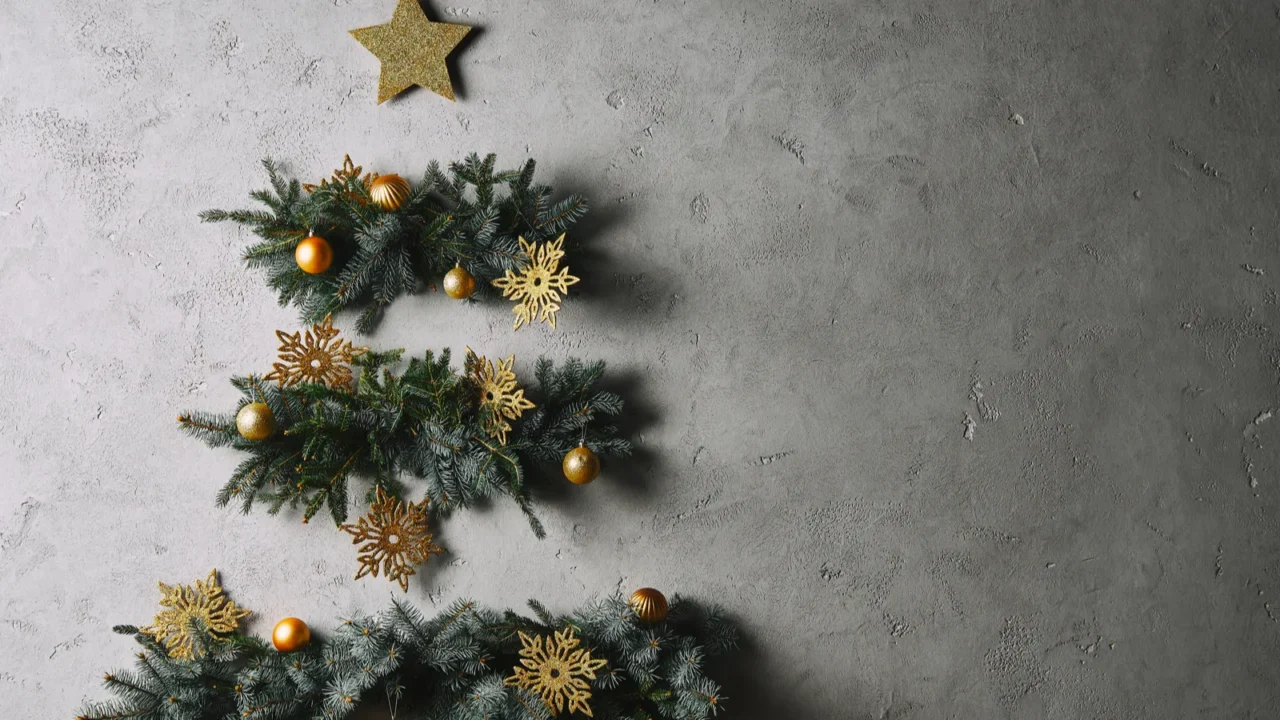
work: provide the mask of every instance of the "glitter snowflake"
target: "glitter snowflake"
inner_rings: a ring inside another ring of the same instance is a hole
[[[519,633],[522,645],[520,653],[522,667],[514,667],[515,674],[505,679],[505,685],[519,687],[538,693],[549,708],[557,715],[563,712],[567,704],[570,714],[576,711],[590,717],[594,716],[588,702],[591,697],[588,680],[595,680],[597,671],[607,664],[606,659],[592,659],[589,651],[577,648],[581,641],[574,635],[572,628],[566,628],[549,637],[537,636],[531,637],[523,632]]]
[[[519,274],[507,269],[504,277],[493,280],[491,284],[502,290],[503,297],[508,297],[518,304],[512,309],[516,317],[514,329],[518,330],[523,324],[531,324],[535,319],[550,324],[553,329],[556,325],[556,317],[563,295],[567,295],[568,286],[578,283],[580,278],[570,275],[567,267],[559,269],[559,261],[565,254],[562,248],[565,236],[563,234],[554,241],[537,246],[519,237],[519,244],[529,261]]]
[[[240,620],[249,615],[251,611],[239,607],[225,595],[224,589],[220,586],[216,570],[212,570],[204,581],[197,580],[194,586],[158,584],[162,595],[160,605],[163,609],[155,616],[152,625],[141,629],[165,647],[170,656],[179,659],[193,659],[196,653],[191,632],[191,620],[200,620],[211,635],[232,633],[237,629]]]
[[[279,362],[273,363],[273,370],[263,378],[277,381],[281,387],[295,385],[301,382],[323,384],[333,388],[349,386],[354,378],[350,366],[354,357],[364,353],[368,349],[361,347],[356,347],[346,340],[335,340],[341,331],[332,327],[332,317],[327,315],[323,322],[302,333],[298,332],[290,334],[277,330],[276,334],[281,343],[279,350]]]
[[[365,543],[358,548],[358,560],[361,566],[354,578],[359,579],[367,575],[378,577],[381,571],[391,581],[398,582],[405,592],[408,588],[408,578],[416,573],[416,565],[426,562],[434,554],[442,554],[445,550],[433,543],[433,535],[429,531],[426,510],[429,501],[425,499],[419,503],[406,503],[387,495],[380,486],[377,490],[377,501],[371,505],[370,512],[354,524],[344,524],[340,528],[353,536],[353,544]]]
[[[318,188],[326,188],[331,184],[349,188],[351,184],[367,185],[370,179],[370,174],[361,175],[363,168],[359,166],[355,166],[348,153],[344,158],[343,166],[333,171],[331,180],[322,180],[321,185],[306,184],[302,186],[308,193],[313,192]]]
[[[512,429],[508,420],[518,419],[525,410],[535,407],[533,403],[525,398],[523,389],[517,387],[516,377],[512,369],[514,355],[496,364],[484,357],[478,356],[468,346],[466,361],[469,376],[479,393],[479,404],[482,411],[482,421],[487,434],[505,444],[507,440],[507,433]]]

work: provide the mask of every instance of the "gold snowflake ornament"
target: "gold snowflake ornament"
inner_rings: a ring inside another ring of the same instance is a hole
[[[277,381],[282,388],[303,382],[323,384],[331,388],[345,387],[351,384],[353,376],[350,364],[354,357],[366,352],[367,348],[353,346],[348,340],[335,340],[341,331],[332,327],[331,315],[304,333],[298,332],[290,334],[277,330],[276,334],[281,343],[279,350],[279,362],[273,363],[273,370],[263,378]]]
[[[363,168],[359,166],[355,166],[348,153],[344,158],[343,166],[333,171],[331,180],[322,180],[321,185],[317,186],[313,184],[303,184],[302,188],[309,193],[314,191],[319,187],[327,187],[331,184],[347,187],[352,183],[367,185],[372,177],[368,174],[361,175]]]
[[[359,579],[367,575],[378,577],[381,571],[389,580],[399,583],[403,591],[408,592],[408,578],[416,573],[416,565],[427,562],[432,554],[441,554],[445,551],[433,542],[433,534],[429,531],[426,510],[429,501],[425,499],[419,503],[405,503],[387,494],[378,486],[376,502],[371,505],[370,512],[354,524],[344,524],[340,528],[353,536],[353,544],[360,544],[358,559],[361,566],[354,578]]]
[[[488,359],[477,355],[468,347],[466,351],[466,364],[471,381],[478,390],[484,428],[489,436],[498,439],[500,443],[506,444],[508,432],[512,429],[508,420],[518,419],[524,411],[536,406],[524,396],[524,390],[517,387],[516,377],[512,369],[514,354],[496,365]]]
[[[197,580],[194,587],[182,585],[169,586],[164,583],[158,583],[162,596],[160,603],[162,609],[155,617],[152,625],[141,629],[165,647],[171,657],[179,659],[193,659],[196,655],[191,630],[191,620],[200,620],[210,635],[233,633],[237,628],[241,619],[249,615],[251,611],[239,607],[225,595],[224,589],[220,586],[216,570],[211,570],[204,582]]]
[[[607,664],[606,659],[592,659],[589,651],[577,648],[581,641],[573,634],[573,629],[568,627],[549,637],[537,636],[531,637],[523,632],[519,633],[522,645],[520,653],[522,667],[514,667],[514,675],[505,679],[504,685],[523,688],[538,693],[546,704],[557,715],[563,712],[567,704],[570,713],[579,712],[589,717],[594,717],[589,702],[591,695],[588,680],[596,679],[596,672]]]
[[[559,268],[559,261],[565,254],[562,248],[565,237],[563,233],[556,240],[536,246],[522,237],[518,238],[520,246],[529,261],[519,274],[507,269],[504,277],[493,280],[492,284],[501,290],[504,298],[508,297],[518,304],[512,309],[516,317],[513,329],[518,330],[523,324],[530,324],[536,319],[556,327],[556,314],[560,308],[560,303],[569,286],[579,282],[579,278],[569,274],[568,268]]]

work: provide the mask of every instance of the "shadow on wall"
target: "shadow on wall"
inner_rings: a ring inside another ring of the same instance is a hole
[[[603,188],[595,188],[593,192],[576,192],[588,199],[590,210],[567,234],[566,247],[572,253],[568,260],[572,273],[581,280],[571,288],[571,300],[576,299],[575,312],[590,313],[577,323],[578,327],[597,327],[620,328],[657,326],[665,322],[667,313],[660,303],[680,294],[678,287],[671,284],[677,276],[667,268],[656,266],[646,261],[641,265],[638,258],[654,257],[630,252],[624,265],[617,247],[611,242],[610,229],[622,225],[631,208],[602,196]],[[576,189],[590,185],[569,176],[557,184]],[[552,197],[564,197],[567,193],[555,192]]]
[[[781,720],[785,718],[817,718],[823,716],[806,706],[802,699],[779,695],[780,684],[761,674],[765,666],[764,653],[744,634],[741,647],[735,654],[716,660],[707,675],[718,682],[725,697],[725,710],[719,716],[735,720]]]

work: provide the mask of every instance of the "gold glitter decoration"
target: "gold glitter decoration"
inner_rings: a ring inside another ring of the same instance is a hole
[[[351,30],[350,34],[381,61],[378,97],[379,104],[415,85],[424,87],[452,101],[455,99],[445,59],[472,28],[466,25],[433,22],[428,19],[418,0],[399,0],[390,23]]]
[[[577,648],[581,641],[574,635],[572,627],[554,633],[554,637],[530,636],[522,632],[518,632],[523,646],[520,652],[522,667],[514,667],[514,675],[505,679],[504,685],[524,688],[538,693],[549,708],[558,716],[567,706],[570,713],[579,712],[589,717],[594,717],[589,702],[591,695],[588,680],[595,680],[597,671],[608,663],[603,659],[592,659],[589,651]]]
[[[466,351],[466,361],[469,377],[478,390],[480,407],[485,410],[484,424],[486,433],[505,445],[508,433],[512,428],[508,420],[518,419],[524,411],[536,406],[524,396],[524,390],[517,387],[516,377],[512,369],[514,354],[496,365],[488,359],[477,355],[467,346]]]
[[[328,187],[331,183],[339,186],[348,187],[352,184],[369,185],[371,175],[366,173],[362,175],[363,167],[355,166],[349,155],[345,153],[342,167],[333,171],[331,180],[322,180],[321,185],[307,184],[302,185],[303,189],[310,193],[320,187]]]
[[[519,238],[521,248],[529,259],[529,264],[518,274],[508,269],[503,278],[493,280],[492,284],[502,290],[503,297],[509,297],[518,303],[513,309],[516,318],[513,329],[517,330],[524,324],[531,324],[535,318],[556,327],[556,314],[560,308],[562,293],[567,294],[567,287],[579,282],[579,278],[568,274],[568,268],[559,268],[559,261],[564,255],[562,248],[565,236],[561,234],[556,240],[538,246]]]
[[[155,616],[152,625],[141,629],[165,647],[170,656],[179,659],[193,659],[196,653],[190,631],[191,621],[197,619],[202,621],[210,635],[232,633],[237,629],[240,619],[249,615],[251,611],[239,607],[225,595],[225,590],[220,586],[216,569],[210,572],[204,581],[197,580],[194,587],[182,585],[169,586],[164,583],[158,583],[162,596],[160,605],[163,609]]]
[[[330,314],[319,324],[306,331],[304,336],[300,331],[290,334],[277,330],[276,334],[281,343],[279,350],[279,362],[273,363],[273,370],[264,376],[264,380],[275,380],[283,387],[295,385],[301,382],[324,384],[331,388],[350,386],[353,376],[350,364],[354,357],[366,352],[367,348],[354,346],[347,340],[334,340],[341,331],[332,327],[332,318]]]
[[[425,499],[419,503],[405,503],[387,494],[378,486],[376,502],[371,505],[370,512],[354,524],[344,524],[340,528],[353,536],[353,544],[365,543],[358,548],[361,567],[354,578],[359,579],[367,575],[378,577],[381,571],[389,580],[399,583],[403,591],[408,592],[408,578],[416,573],[415,565],[427,562],[432,554],[442,554],[445,550],[433,543],[433,534],[429,532],[426,511],[429,500]]]

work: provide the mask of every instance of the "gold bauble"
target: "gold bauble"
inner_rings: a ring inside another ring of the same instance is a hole
[[[640,620],[649,624],[661,622],[668,615],[668,603],[664,595],[655,588],[640,588],[633,593],[628,604]]]
[[[299,650],[307,646],[310,641],[310,630],[307,624],[299,618],[288,617],[275,624],[272,635],[272,643],[279,652],[291,652]]]
[[[563,460],[562,467],[565,477],[571,482],[578,485],[584,485],[590,483],[600,474],[600,462],[598,456],[582,444],[566,454]]]
[[[380,208],[387,211],[393,211],[398,210],[410,194],[410,183],[397,174],[380,175],[371,182],[369,189],[370,199]]]
[[[443,279],[443,289],[453,299],[466,299],[472,295],[476,286],[476,281],[470,273],[459,265],[449,271]]]
[[[264,402],[254,402],[244,405],[236,414],[236,426],[239,434],[247,440],[256,441],[264,440],[271,436],[275,429],[275,420],[272,411]]]
[[[295,260],[300,269],[309,274],[320,274],[328,270],[332,263],[334,256],[332,248],[328,242],[322,237],[312,234],[300,241],[295,250]]]

